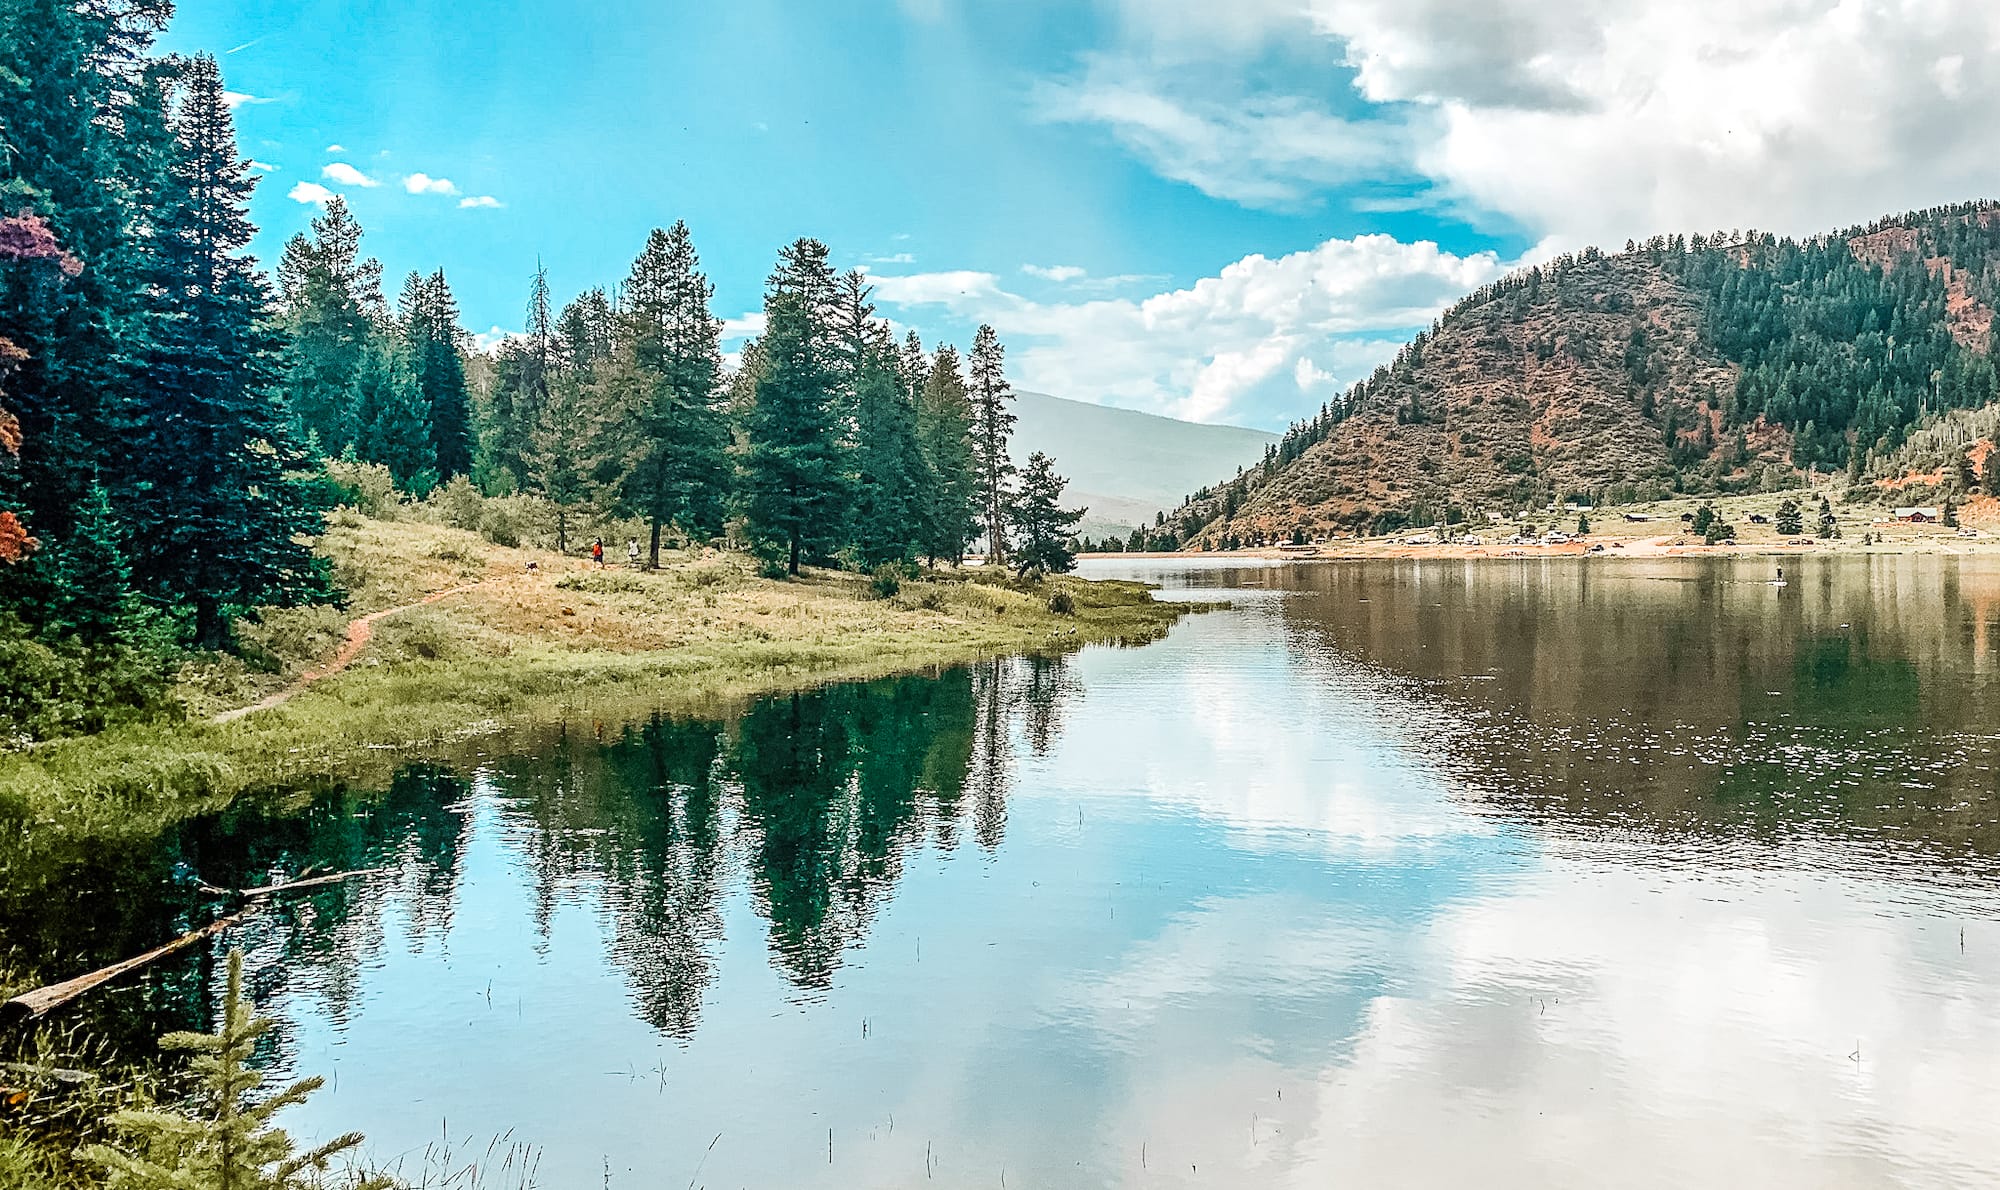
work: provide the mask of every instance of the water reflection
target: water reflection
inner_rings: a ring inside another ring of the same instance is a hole
[[[1235,599],[1143,650],[1097,649],[766,700],[716,722],[668,718],[510,740],[493,755],[405,772],[389,791],[247,805],[156,845],[79,861],[54,887],[93,912],[49,921],[24,890],[0,889],[0,930],[23,948],[113,957],[201,917],[210,907],[191,878],[248,885],[314,868],[384,868],[236,930],[283,1025],[269,1060],[337,1080],[295,1123],[306,1133],[361,1127],[389,1154],[436,1136],[507,1132],[542,1145],[552,1184],[893,1185],[1040,1185],[1955,1185],[2000,1175],[2000,984],[1991,634],[2000,570],[1929,560],[1793,566],[1789,588],[1765,586],[1759,564],[1420,564],[1155,570],[1153,577]],[[212,953],[112,997],[133,1032],[206,1014]]]

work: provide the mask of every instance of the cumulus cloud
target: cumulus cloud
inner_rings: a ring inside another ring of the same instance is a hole
[[[1085,277],[1086,270],[1078,266],[1068,265],[1040,266],[1031,264],[1022,265],[1022,272],[1031,276],[1058,283],[1065,283]]]
[[[223,94],[223,100],[227,108],[232,109],[248,105],[252,106],[276,102],[271,98],[258,96],[244,92],[225,90]]]
[[[324,151],[329,154],[336,153],[342,153],[346,151],[343,145],[336,143],[328,145]]]
[[[459,209],[473,209],[477,208],[496,209],[505,206],[502,202],[493,196],[489,195],[466,196],[458,202]]]
[[[334,192],[317,183],[301,181],[293,186],[286,196],[299,203],[323,205],[334,197]]]
[[[1362,377],[1457,297],[1515,266],[1491,251],[1458,256],[1429,242],[1404,243],[1385,235],[1363,235],[1277,258],[1250,255],[1187,287],[1145,297],[1040,303],[1009,291],[994,273],[961,270],[872,278],[879,301],[908,309],[934,306],[962,320],[992,323],[1009,345],[1012,378],[1023,387],[1203,421],[1280,427]]]
[[[334,162],[324,166],[321,171],[322,177],[339,185],[365,188],[373,188],[379,186],[379,182],[348,163],[342,162]]]
[[[252,159],[248,163],[249,167],[255,170],[266,173],[275,172],[280,168],[277,165]]]
[[[458,187],[447,178],[432,177],[420,171],[406,176],[403,180],[404,189],[410,194],[431,194],[449,196],[458,194]]]
[[[1474,217],[1498,217],[1574,244],[1670,231],[1756,226],[1793,233],[1820,230],[1890,211],[2000,191],[2000,167],[1982,116],[2000,101],[2000,6],[1965,0],[1518,0],[1253,0],[1221,7],[1181,0],[1101,0],[1121,17],[1118,48],[1044,89],[1042,104],[1060,118],[1096,123],[1162,174],[1251,206],[1290,202],[1337,184],[1414,175],[1440,200]],[[1296,65],[1282,83],[1251,84],[1273,73],[1244,68],[1276,54]],[[1370,122],[1394,129],[1384,142],[1358,126]]]

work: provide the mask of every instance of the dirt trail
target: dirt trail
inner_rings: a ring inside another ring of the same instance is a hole
[[[324,667],[304,672],[289,685],[254,704],[225,711],[214,716],[210,722],[218,724],[227,723],[256,712],[281,705],[312,684],[342,671],[352,664],[372,638],[375,623],[379,620],[470,590],[480,584],[473,582],[435,592],[415,602],[372,612],[348,623],[345,641],[339,651]]]

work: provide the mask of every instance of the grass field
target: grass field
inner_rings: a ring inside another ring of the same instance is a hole
[[[469,532],[421,522],[374,520],[344,511],[335,516],[323,543],[351,606],[274,611],[242,627],[243,655],[187,667],[179,687],[186,721],[127,726],[0,757],[0,803],[26,838],[48,843],[148,830],[251,789],[379,780],[411,757],[509,722],[711,708],[755,694],[834,680],[865,678],[1006,652],[1069,648],[1088,641],[1153,639],[1186,608],[1156,601],[1144,586],[1061,577],[1026,583],[998,571],[949,569],[908,581],[886,598],[862,575],[818,570],[792,582],[761,579],[744,556],[716,551],[673,555],[657,573],[605,567],[546,551],[498,547]],[[385,617],[352,667],[306,688],[283,705],[219,725],[210,718],[283,689],[339,651],[350,619],[469,583],[469,590]],[[1049,609],[1059,590],[1074,603],[1071,615]]]

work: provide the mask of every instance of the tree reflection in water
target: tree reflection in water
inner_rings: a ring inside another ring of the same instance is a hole
[[[1001,845],[1012,771],[1020,753],[1045,754],[1061,731],[1063,704],[1078,688],[1060,658],[995,659],[935,675],[837,686],[763,700],[725,720],[656,717],[606,734],[555,731],[516,753],[463,771],[431,763],[407,768],[383,791],[250,799],[157,838],[28,872],[11,864],[0,884],[0,935],[38,969],[67,972],[117,960],[210,918],[224,902],[199,886],[251,887],[315,872],[382,869],[258,914],[207,949],[77,1005],[73,1015],[112,1040],[139,1046],[163,1029],[207,1025],[225,946],[245,947],[257,999],[304,991],[335,1022],[352,1013],[362,972],[381,951],[390,917],[403,944],[418,950],[442,941],[460,900],[465,850],[481,814],[488,815],[529,874],[536,931],[545,947],[557,912],[568,904],[591,905],[604,919],[607,949],[628,976],[636,1014],[664,1034],[685,1042],[694,1032],[724,934],[721,904],[734,878],[745,880],[767,926],[773,965],[806,994],[826,988],[885,902],[912,854],[924,848],[956,852],[965,820],[981,849]],[[89,909],[72,915],[43,912],[51,897]],[[281,1048],[264,1057],[289,1066]]]

